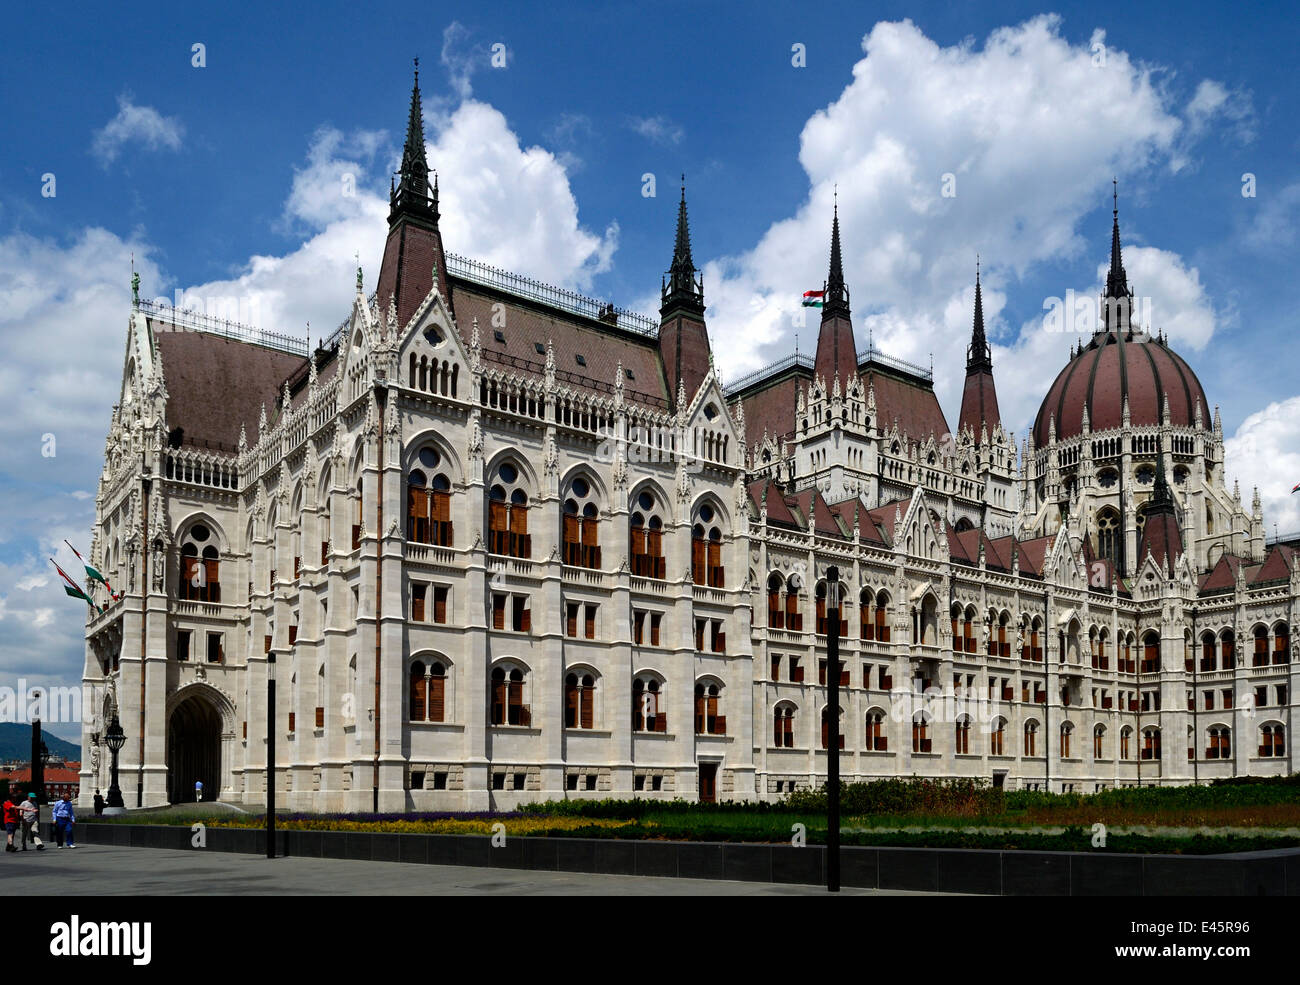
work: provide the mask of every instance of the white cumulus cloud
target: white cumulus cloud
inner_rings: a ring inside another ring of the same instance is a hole
[[[114,161],[126,144],[138,144],[150,150],[164,149],[178,151],[181,147],[185,129],[177,117],[166,117],[153,107],[136,105],[131,94],[124,93],[118,97],[118,113],[101,129],[93,134],[92,151],[104,167]]]

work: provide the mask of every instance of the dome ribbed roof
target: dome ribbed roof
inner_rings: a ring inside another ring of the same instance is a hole
[[[1083,411],[1087,407],[1090,429],[1094,432],[1121,426],[1124,397],[1128,397],[1132,426],[1153,426],[1161,423],[1163,395],[1168,395],[1171,425],[1178,427],[1193,426],[1198,401],[1205,426],[1209,408],[1202,386],[1188,364],[1162,341],[1139,333],[1130,338],[1117,332],[1102,332],[1069,361],[1047,392],[1036,418],[1033,434],[1037,448],[1048,445],[1050,421],[1054,415],[1058,442],[1081,434]]]

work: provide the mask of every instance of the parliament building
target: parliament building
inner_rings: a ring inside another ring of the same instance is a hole
[[[1297,655],[1290,633],[1300,589],[1296,544],[1266,542],[1258,495],[1248,508],[1224,468],[1223,426],[1194,372],[1161,334],[1138,322],[1115,217],[1096,331],[1070,354],[1020,445],[1001,419],[977,273],[964,391],[954,425],[939,404],[930,371],[856,342],[835,214],[816,354],[796,354],[724,387],[715,372],[683,191],[658,320],[478,263],[445,250],[426,156],[417,79],[374,292],[359,271],[350,315],[320,347],[134,297],[97,497],[92,561],[121,592],[87,620],[81,802],[110,785],[106,727],[115,715],[126,734],[119,781],[128,808],[192,799],[196,779],[212,800],[265,805],[269,733],[274,733],[276,802],[301,811],[489,810],[554,798],[774,799],[825,781],[828,673],[840,675],[841,774],[849,781],[891,777],[977,777],[1008,788],[1072,791],[1289,773]],[[826,643],[839,599],[839,664],[828,669]]]

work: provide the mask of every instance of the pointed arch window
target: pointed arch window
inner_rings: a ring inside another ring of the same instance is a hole
[[[524,703],[525,674],[518,668],[497,667],[492,671],[492,690],[491,723],[497,725],[531,726],[530,706]]]
[[[221,599],[219,576],[220,572],[219,552],[210,529],[204,523],[195,523],[185,537],[182,546],[177,598],[183,600],[219,603]]]
[[[564,501],[562,536],[564,563],[571,566],[593,569],[599,569],[601,565],[601,553],[598,541],[599,521],[599,510],[594,489],[586,478],[578,476],[571,482],[568,495]]]
[[[663,511],[655,497],[647,490],[638,495],[630,521],[632,573],[637,576],[661,579],[666,578],[666,564],[663,552]]]
[[[594,725],[595,680],[591,674],[580,674],[570,673],[565,678],[565,727],[572,729],[592,729]]]
[[[692,579],[695,584],[718,588],[723,587],[725,576],[721,558],[722,534],[718,519],[714,510],[710,505],[704,504],[699,508],[692,530]]]
[[[643,674],[634,680],[632,691],[632,731],[667,733],[667,713],[661,710],[662,693],[661,684],[657,678]]]
[[[522,486],[519,470],[511,463],[505,462],[498,467],[489,491],[489,553],[525,559],[531,558],[531,538],[528,532],[528,518],[529,500],[527,492]]]
[[[450,510],[450,481],[445,472],[434,471],[441,466],[441,457],[435,449],[426,446],[419,454],[420,468],[412,469],[407,478],[407,538],[410,542],[446,547],[453,547],[453,531]]]

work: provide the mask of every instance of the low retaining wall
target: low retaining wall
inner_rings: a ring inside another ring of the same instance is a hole
[[[841,883],[847,887],[993,895],[1097,896],[1300,895],[1300,849],[1213,856],[1192,856],[875,847],[841,848]],[[511,837],[503,847],[493,848],[489,836],[281,830],[276,833],[277,855],[592,873],[749,881],[812,885],[825,884],[825,847],[707,842],[678,842],[567,838]],[[194,850],[189,826],[79,822],[74,831],[78,841],[127,847]],[[265,831],[258,829],[207,827],[205,851],[253,854],[265,853]]]

